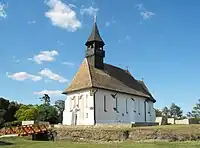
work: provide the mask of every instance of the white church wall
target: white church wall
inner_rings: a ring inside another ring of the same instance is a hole
[[[116,96],[117,100],[117,106],[116,105],[116,99],[111,96],[111,94],[115,94],[115,92],[99,89],[98,90],[95,95],[95,100],[96,112],[95,110],[96,118],[96,123],[122,123],[139,122],[143,122],[145,121],[145,117],[144,108],[145,107],[144,102],[147,99],[141,97],[130,95],[119,93],[118,92]],[[66,125],[93,125],[94,123],[94,96],[90,96],[90,89],[82,91],[71,93],[67,95],[67,99],[65,101],[65,109],[63,113],[63,124]],[[153,102],[149,101],[150,102],[146,102],[146,121],[149,122],[154,122],[155,120],[155,111],[153,107]],[[107,111],[104,111],[104,95],[105,97],[105,110]],[[115,112],[114,108],[115,108],[117,107],[117,109]],[[77,118],[75,118],[76,116],[77,114]]]
[[[80,91],[68,94],[66,99],[65,102],[65,109],[63,113],[63,124],[66,125],[93,125],[94,123],[94,107],[93,96],[90,95],[90,90],[88,89],[89,90]],[[77,119],[76,117],[77,114]]]
[[[155,122],[156,118],[155,110],[154,107],[154,103],[152,101],[148,101],[146,104],[148,105],[146,105],[147,109],[147,117],[146,115],[147,118],[147,122]]]
[[[145,117],[144,108],[145,107],[144,102],[147,99],[141,97],[130,95],[119,93],[118,92],[116,96],[117,100],[117,112],[112,108],[116,108],[116,99],[111,96],[111,94],[115,94],[115,92],[99,89],[96,94],[95,98],[96,110],[96,120],[97,124],[104,123],[122,123],[139,122],[143,122],[145,121]],[[153,107],[153,102],[150,102],[146,103],[146,113],[147,111],[146,117],[146,121],[149,122],[155,121],[154,118],[155,115]],[[106,107],[106,111],[104,111],[104,106]],[[104,99],[105,101],[106,99],[105,103],[104,105]],[[107,98],[105,99],[104,98],[105,96]]]

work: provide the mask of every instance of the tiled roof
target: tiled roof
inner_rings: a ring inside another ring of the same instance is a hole
[[[64,90],[64,94],[75,91],[88,88],[92,88],[93,87],[98,88],[115,91],[144,97],[148,98],[154,102],[155,102],[155,100],[150,93],[144,83],[137,80],[127,71],[117,67],[108,64],[104,64],[104,69],[98,69],[94,67],[91,63],[91,59],[89,58],[85,58],[80,67],[78,71],[74,77],[70,86]]]

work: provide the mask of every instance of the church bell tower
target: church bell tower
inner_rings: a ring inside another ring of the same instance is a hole
[[[103,48],[105,44],[104,43],[104,42],[101,37],[98,29],[96,21],[96,16],[94,19],[94,22],[91,34],[88,39],[86,43],[85,42],[86,48],[86,58],[91,58],[92,63],[94,67],[100,69],[104,69],[104,62],[105,52]]]

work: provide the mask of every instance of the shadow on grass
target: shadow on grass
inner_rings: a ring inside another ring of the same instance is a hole
[[[0,141],[0,146],[12,145],[13,143],[2,141]]]

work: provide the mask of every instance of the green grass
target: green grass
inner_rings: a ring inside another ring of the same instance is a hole
[[[134,143],[129,141],[122,143],[108,143],[103,144],[87,143],[83,143],[64,141],[53,141],[55,142],[49,141],[34,141],[28,140],[21,138],[2,138],[4,139],[0,139],[0,148],[132,148],[130,147],[137,148],[180,148],[198,148],[200,147],[200,143],[196,142],[192,142],[172,143],[166,142],[148,143]]]

